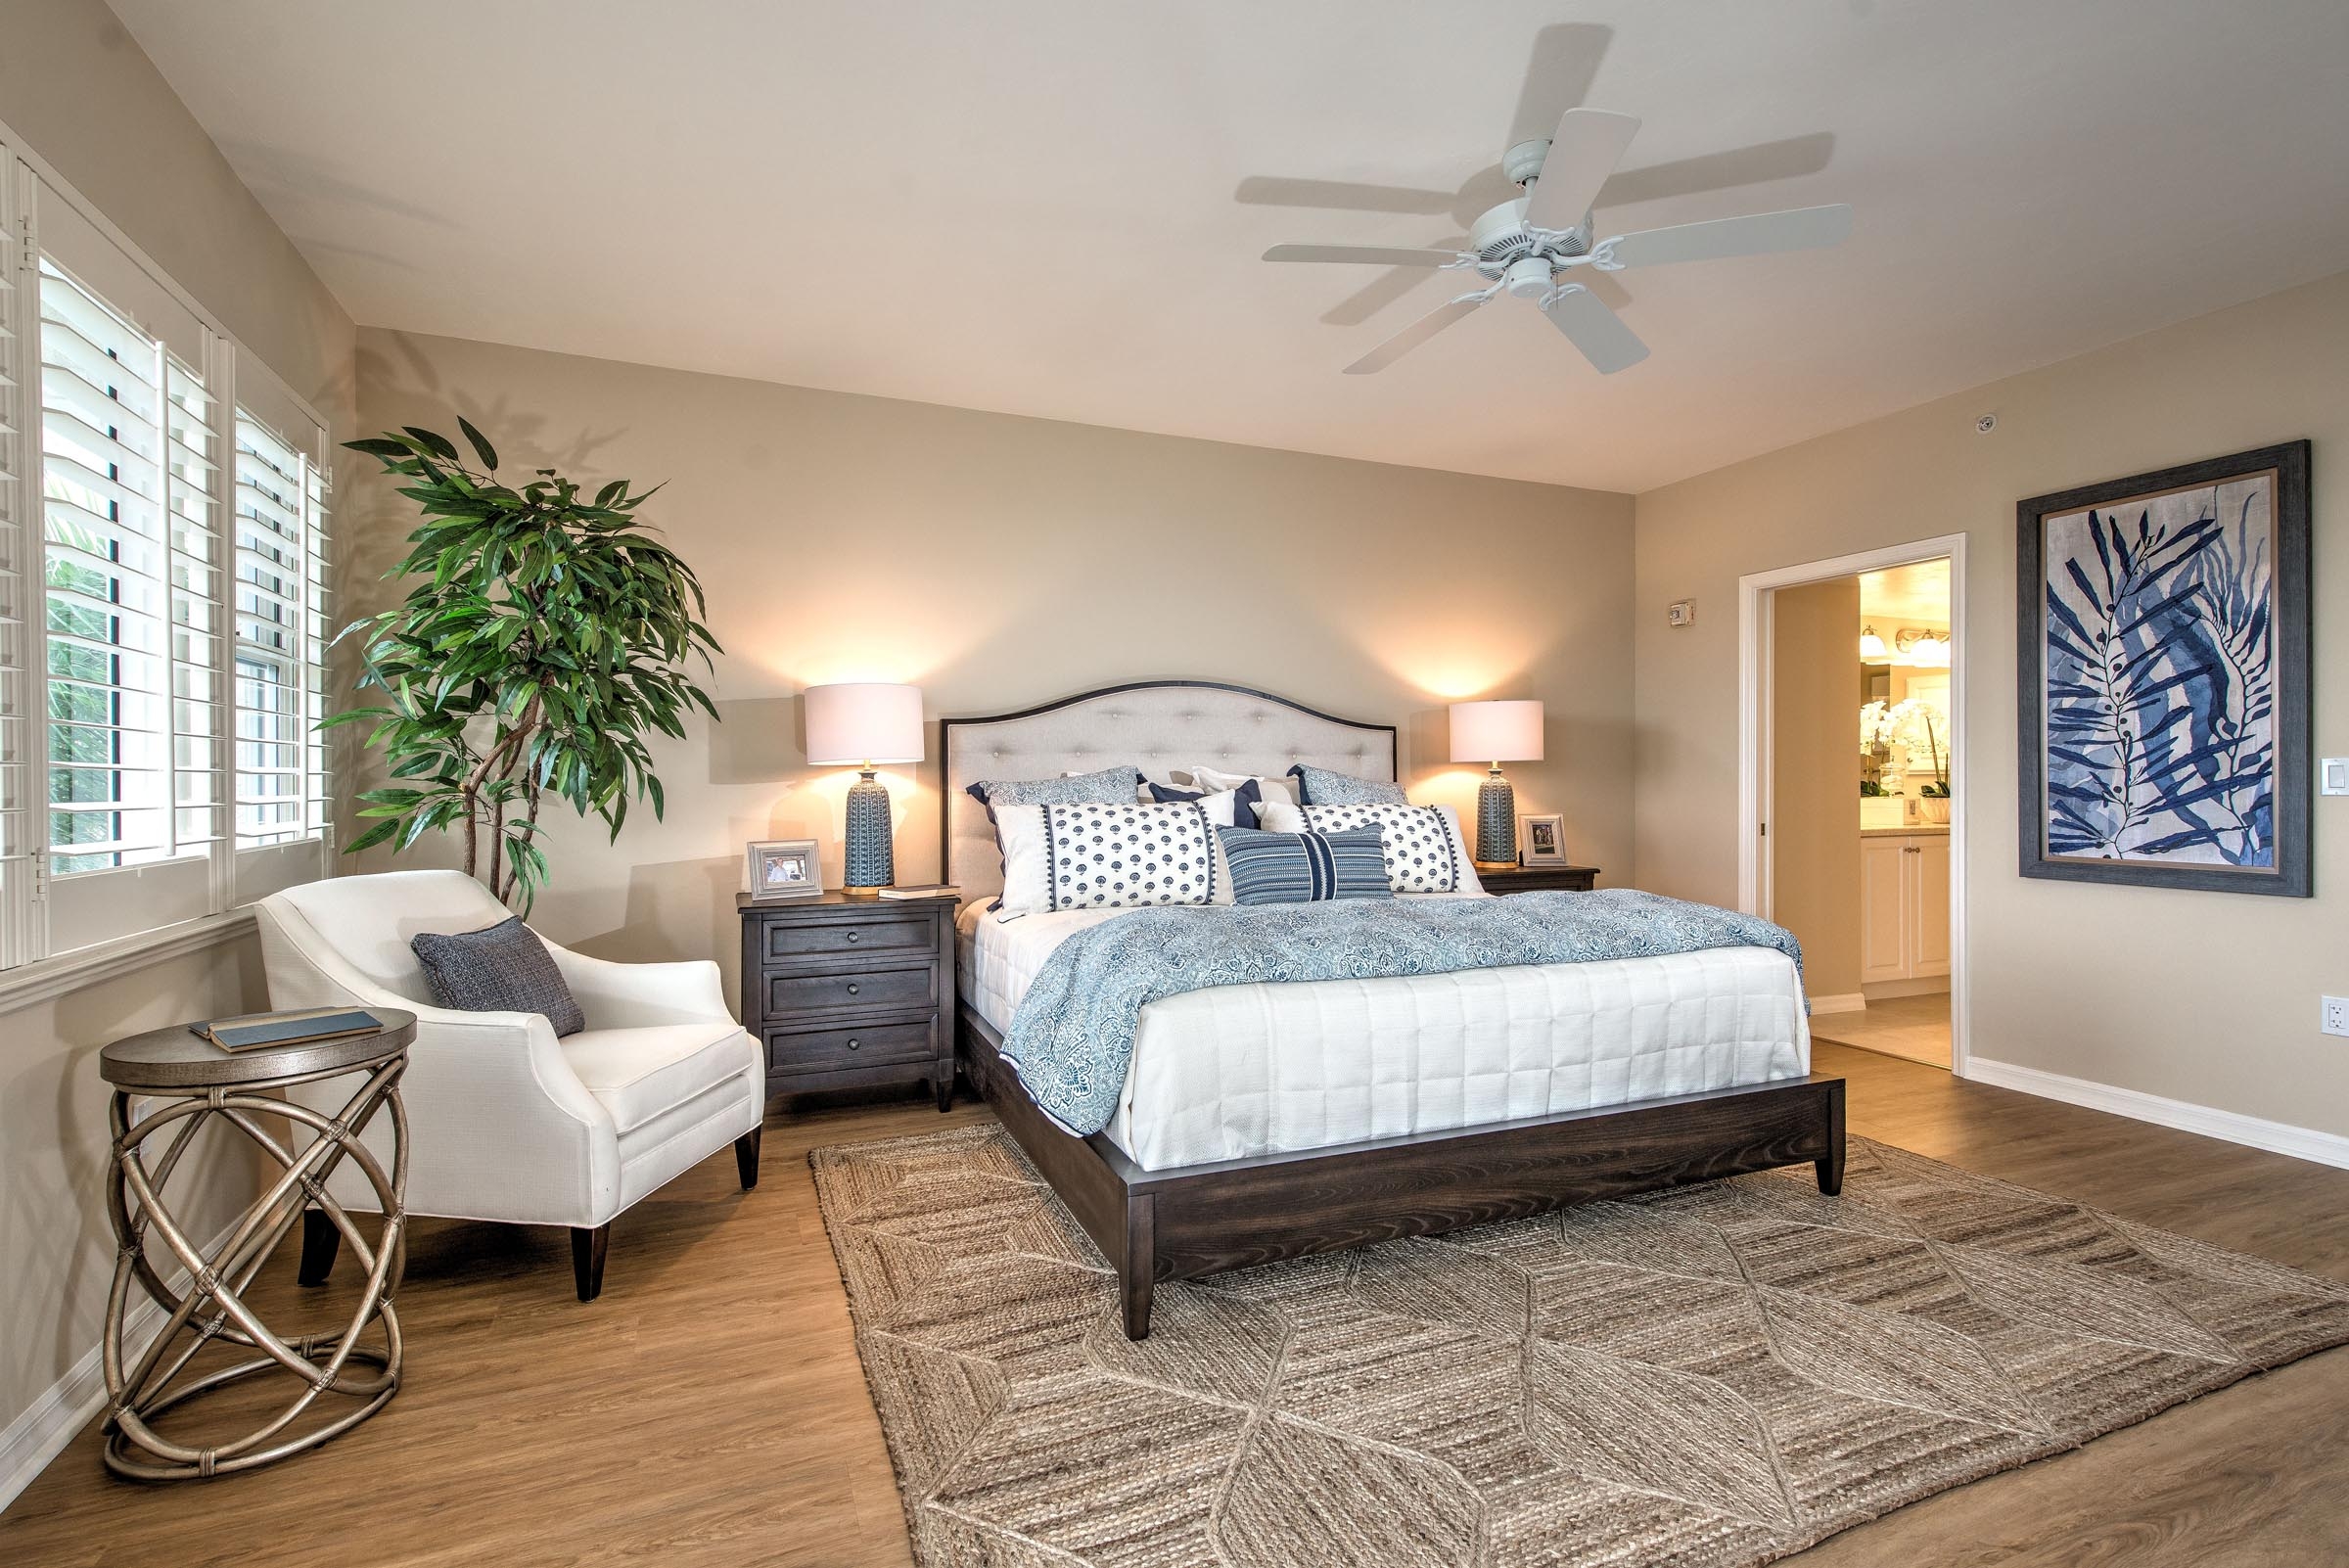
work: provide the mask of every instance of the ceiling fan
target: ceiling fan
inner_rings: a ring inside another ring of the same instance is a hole
[[[1504,154],[1502,172],[1526,194],[1487,209],[1471,226],[1467,250],[1281,244],[1264,253],[1267,261],[1364,263],[1472,272],[1487,284],[1439,306],[1345,368],[1348,375],[1380,371],[1501,294],[1532,300],[1602,375],[1621,371],[1647,357],[1650,349],[1577,275],[1581,269],[1606,274],[1632,267],[1825,248],[1849,236],[1853,209],[1843,204],[1702,221],[1595,239],[1590,207],[1641,123],[1635,116],[1573,106],[1564,111],[1551,137],[1518,142]]]

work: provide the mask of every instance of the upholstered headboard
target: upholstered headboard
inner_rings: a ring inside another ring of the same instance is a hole
[[[1241,687],[1205,681],[1140,682],[1086,692],[1017,713],[941,720],[941,750],[944,877],[971,899],[1000,892],[1000,859],[986,808],[966,792],[971,782],[1044,778],[1129,762],[1158,781],[1200,764],[1229,772],[1279,775],[1297,761],[1383,781],[1397,778],[1397,728],[1337,718],[1283,698]]]

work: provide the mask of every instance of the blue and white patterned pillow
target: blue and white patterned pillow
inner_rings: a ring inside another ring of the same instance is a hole
[[[1398,783],[1365,779],[1323,768],[1295,763],[1289,770],[1289,775],[1296,780],[1300,805],[1331,805],[1407,804],[1405,789]]]
[[[1046,907],[1055,910],[1214,903],[1217,891],[1217,831],[1198,803],[1148,806],[1086,804],[1044,804],[1042,815]]]
[[[1229,872],[1236,904],[1257,904],[1368,899],[1385,899],[1393,897],[1385,862],[1382,831],[1374,825],[1347,832],[1292,834],[1233,827],[1217,829]]]
[[[1259,808],[1262,798],[1258,779],[1248,778],[1234,790],[1186,790],[1146,780],[1143,787],[1156,805],[1200,801],[1209,811],[1211,822],[1218,826],[1232,826],[1254,829],[1260,827]],[[1222,797],[1228,797],[1232,819],[1229,823],[1219,821]]]
[[[975,782],[967,786],[965,792],[985,806],[991,826],[995,828],[1000,856],[1006,853],[998,812],[1001,807],[1051,803],[1100,802],[1105,804],[1135,803],[1142,782],[1139,768],[1130,765],[1119,765],[1084,774],[1068,774],[1042,779]]]
[[[1387,804],[1309,805],[1301,808],[1309,830],[1326,835],[1374,825],[1381,831],[1386,869],[1392,891],[1399,894],[1452,893],[1463,887],[1461,855],[1441,807]]]

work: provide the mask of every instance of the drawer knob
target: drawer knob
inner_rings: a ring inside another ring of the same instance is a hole
[[[860,1041],[855,1038],[851,1038],[846,1043],[846,1049],[852,1051],[858,1049],[860,1045]]]
[[[846,934],[846,940],[849,945],[856,945],[860,940],[861,933],[852,931]]]
[[[849,994],[855,995],[860,993],[860,988],[858,984],[854,983],[849,983],[846,988]]]

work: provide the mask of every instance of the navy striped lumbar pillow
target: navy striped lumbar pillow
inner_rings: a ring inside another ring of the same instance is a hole
[[[1293,834],[1235,827],[1216,828],[1232,877],[1235,902],[1241,905],[1359,899],[1390,899],[1393,895],[1385,864],[1381,830],[1375,825],[1348,831]]]

